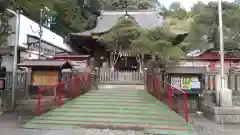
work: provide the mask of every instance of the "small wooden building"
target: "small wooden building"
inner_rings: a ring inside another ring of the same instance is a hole
[[[37,91],[36,89],[39,87],[43,87],[50,86],[54,83],[57,83],[62,81],[62,70],[65,69],[70,69],[72,68],[71,64],[67,61],[59,60],[24,60],[17,66],[29,68],[31,71],[31,77],[29,87],[29,94],[34,95],[35,95]]]
[[[90,70],[89,67],[91,67],[92,63],[93,65],[91,58],[91,56],[89,55],[65,55],[63,56],[54,56],[53,59],[58,60],[68,61],[73,67],[74,68],[78,70],[85,71]]]
[[[57,101],[56,102],[56,97],[57,95],[55,87],[51,87],[55,84],[62,81],[62,70],[65,69],[70,69],[72,68],[71,64],[67,61],[59,60],[25,60],[18,64],[18,66],[27,68],[32,71],[31,72],[31,76],[28,83],[28,89],[27,94],[28,92],[28,97],[29,98],[18,101],[20,110],[23,110],[35,112],[38,107],[37,108],[38,101],[37,96],[39,87],[43,88],[45,90],[40,100],[41,104],[41,112],[43,112],[47,111],[55,106]]]

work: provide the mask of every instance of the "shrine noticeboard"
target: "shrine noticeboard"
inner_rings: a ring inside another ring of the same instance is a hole
[[[59,74],[59,72],[57,71],[33,71],[32,76],[32,85],[36,86],[38,85],[42,85],[49,86],[53,84],[54,83],[58,82]]]
[[[183,76],[175,77],[177,76],[172,76],[171,79],[171,85],[176,87],[177,88],[188,91],[190,91],[194,89],[195,90],[201,90],[201,83],[198,77],[196,76],[197,77],[193,76]]]

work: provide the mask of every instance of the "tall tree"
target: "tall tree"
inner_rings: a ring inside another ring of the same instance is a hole
[[[151,0],[113,0],[109,1],[111,0],[106,0],[105,4],[104,5],[104,9],[109,10],[120,10],[127,9],[131,10],[144,9],[148,9],[152,7],[153,5],[153,4]]]
[[[81,3],[81,0],[52,0],[48,1],[44,0],[13,0],[12,6],[15,8],[20,7],[23,11],[24,14],[30,18],[38,22],[39,22],[40,18],[40,9],[45,7],[45,6],[49,8],[51,12],[45,12],[45,17],[40,19],[46,20],[50,17],[54,17],[54,21],[51,26],[53,31],[64,36],[68,34],[68,33],[75,32],[84,31],[84,30],[93,28],[95,25],[96,17],[96,13],[100,8],[100,6],[98,0],[90,0],[90,3]]]
[[[9,23],[8,22],[9,17],[7,13],[5,11],[4,13],[0,13],[0,65],[1,67],[1,62],[2,56],[9,54],[11,54],[11,50],[9,50],[7,46],[6,47],[8,36],[11,36],[9,35],[13,34],[12,29]]]
[[[234,1],[236,4],[240,4],[240,0],[236,0]]]
[[[175,2],[171,3],[171,5],[169,7],[170,10],[177,10],[181,8],[181,3],[179,2]]]
[[[169,17],[181,19],[185,19],[189,17],[188,12],[183,8],[182,8],[180,3],[179,2],[175,2],[171,4],[169,8],[169,10],[165,10],[164,15],[164,17]]]
[[[211,48],[213,47],[217,49],[219,47],[219,43],[218,18],[217,4],[216,2],[212,2],[207,5],[202,4],[204,3],[199,3],[195,4],[191,11],[192,13],[193,22],[189,31],[189,35],[186,39],[184,43],[189,45],[189,49],[204,49]],[[238,4],[233,3],[223,2],[223,21],[224,41],[225,49],[228,50],[232,50],[238,48],[239,48],[239,43],[240,37],[239,33],[240,27],[240,23],[239,25],[240,19],[239,15],[240,13],[240,8]]]
[[[179,44],[183,41],[186,36],[187,30],[186,26],[178,26],[187,22],[180,21],[175,19],[171,20],[169,18],[166,22],[165,20],[163,26],[159,26],[151,29],[142,29],[141,32],[141,36],[140,36],[135,40],[133,40],[131,46],[130,50],[136,54],[138,58],[139,64],[142,63],[143,57],[142,59],[143,54],[148,54],[160,58],[162,64],[166,65],[174,63],[176,64],[176,60],[177,62],[184,54],[184,52],[182,48]],[[182,36],[184,38],[178,38]]]
[[[8,36],[12,34],[12,30],[10,25],[8,21],[8,20],[11,15],[9,17],[9,15],[6,11],[6,9],[9,5],[9,0],[0,0],[0,67],[1,65],[1,60],[2,56],[8,54],[10,50],[6,49],[7,48],[6,43],[7,45],[7,40]]]
[[[102,42],[107,45],[108,50],[112,51],[112,56],[113,60],[111,62],[111,68],[114,69],[114,66],[118,60],[118,59],[122,54],[124,52],[128,51],[128,49],[133,40],[137,39],[140,35],[140,28],[132,16],[122,16],[119,20],[117,24],[107,33],[103,35],[99,38],[99,41]]]

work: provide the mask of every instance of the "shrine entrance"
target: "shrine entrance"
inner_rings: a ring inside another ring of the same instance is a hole
[[[109,68],[100,68],[99,77],[100,83],[103,84],[116,85],[114,84],[121,85],[143,85],[144,83],[144,74],[142,73],[138,70],[114,70],[114,71]]]

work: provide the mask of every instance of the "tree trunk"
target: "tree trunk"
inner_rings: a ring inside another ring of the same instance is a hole
[[[136,57],[136,59],[139,65],[139,71],[142,75],[143,73],[143,69],[144,59],[144,55],[142,54],[138,54]]]
[[[121,55],[117,52],[121,52],[122,48],[122,45],[118,46],[119,45],[116,45],[116,49],[113,51],[112,56],[113,54],[112,58],[113,58],[111,62],[111,66],[109,67],[111,67],[111,71],[114,71],[114,67],[118,60],[120,56]]]
[[[115,50],[112,54],[112,58],[114,59],[112,59],[110,67],[111,67],[111,71],[114,71],[115,67],[114,67],[116,64],[119,58],[119,53],[118,55],[116,51]]]

